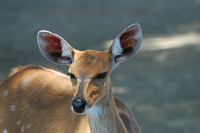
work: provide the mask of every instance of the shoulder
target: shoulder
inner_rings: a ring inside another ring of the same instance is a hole
[[[123,122],[125,126],[130,133],[141,133],[139,126],[136,121],[133,115],[126,105],[121,101],[115,98],[115,104],[117,108],[117,110],[121,119]]]

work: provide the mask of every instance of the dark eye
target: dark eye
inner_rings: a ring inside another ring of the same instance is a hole
[[[75,85],[77,84],[77,78],[73,75],[75,74],[69,73],[68,74],[70,77],[72,84]]]
[[[76,79],[76,77],[71,73],[66,74],[69,75],[71,79]]]
[[[108,72],[102,72],[104,73],[99,73],[101,74],[97,75],[95,79],[104,79],[106,77],[107,73]]]

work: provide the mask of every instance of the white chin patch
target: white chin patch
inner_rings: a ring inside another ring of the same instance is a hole
[[[92,107],[88,109],[88,114],[94,116],[98,116],[102,114],[102,109],[97,105],[93,105]]]

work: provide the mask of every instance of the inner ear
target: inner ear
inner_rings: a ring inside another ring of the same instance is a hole
[[[121,62],[125,61],[129,59],[135,55],[138,51],[141,45],[142,41],[142,31],[140,25],[136,24],[133,24],[126,28],[115,38],[111,47],[111,51],[113,59],[114,64],[117,65]]]
[[[132,37],[135,36],[137,34],[138,30],[136,29],[137,30],[133,30],[127,31],[121,35],[119,40],[121,45],[121,47],[123,50],[122,49],[122,54],[118,55],[118,57],[120,57],[124,56],[128,58],[130,56],[131,56],[134,51],[134,49],[138,42],[138,40]]]
[[[42,54],[49,60],[55,63],[62,64],[70,65],[73,61],[73,53],[72,49],[73,49],[68,43],[68,42],[63,39],[63,38],[56,34],[50,32],[48,31],[42,30],[38,32],[38,36],[37,39],[39,48]]]
[[[62,52],[62,48],[60,39],[59,39],[55,37],[49,36],[43,37],[45,36],[41,37],[42,40],[43,38],[43,41],[47,44],[49,45],[45,45],[43,49],[45,49],[43,50],[49,54],[49,56],[56,58],[54,59],[58,58],[57,59],[61,57]]]
[[[133,30],[127,31],[120,36],[120,43],[123,50],[124,48],[124,50],[131,47],[134,47],[137,43],[138,42],[137,39],[133,38],[134,35],[135,37],[136,33],[137,35],[138,29]]]

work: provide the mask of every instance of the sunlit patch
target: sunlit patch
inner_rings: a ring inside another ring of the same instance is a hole
[[[182,47],[188,45],[199,45],[200,43],[200,34],[198,33],[193,32],[193,33],[178,34],[174,35],[163,36],[149,37],[144,39],[143,42],[143,46],[141,50],[157,50],[168,49]]]
[[[200,33],[192,32],[188,33],[180,34],[171,35],[167,35],[163,36],[160,35],[156,36],[147,37],[143,39],[142,46],[140,50],[141,51],[158,50],[168,49],[182,47],[188,45],[200,45]],[[103,41],[102,46],[104,48],[109,48],[111,45],[113,41],[114,40]]]
[[[116,94],[127,94],[129,89],[125,87],[113,87],[113,92]]]

